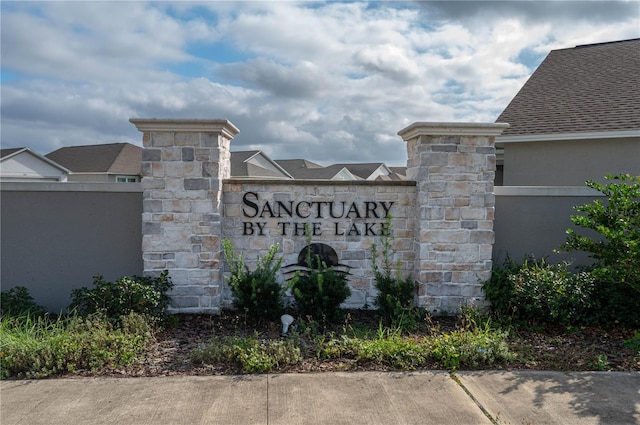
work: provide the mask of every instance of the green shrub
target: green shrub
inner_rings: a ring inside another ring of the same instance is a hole
[[[42,316],[48,313],[46,309],[36,303],[26,287],[17,286],[4,291],[0,292],[0,317],[4,317],[9,316],[13,317],[30,316]]]
[[[261,324],[268,321],[277,320],[284,311],[283,296],[286,289],[276,281],[276,275],[282,264],[282,258],[275,259],[276,254],[279,248],[278,244],[271,246],[264,257],[258,257],[256,270],[252,271],[245,265],[242,255],[236,255],[229,240],[224,239],[222,243],[226,258],[231,270],[231,274],[227,279],[234,297],[233,304],[239,311],[244,313],[246,318]]]
[[[603,193],[607,198],[606,202],[597,200],[574,208],[584,215],[575,215],[570,218],[575,225],[597,233],[596,237],[581,235],[574,229],[567,230],[567,240],[562,249],[569,251],[585,251],[595,260],[594,264],[582,268],[595,280],[595,289],[592,296],[590,314],[594,321],[607,326],[622,326],[635,327],[640,326],[640,249],[640,176],[622,175],[615,176],[609,175],[605,177],[612,183],[604,184],[588,181],[587,186]]]
[[[606,179],[615,181],[604,185],[591,181],[586,182],[588,187],[600,191],[608,198],[605,204],[600,199],[573,208],[585,214],[571,216],[571,220],[575,225],[597,232],[597,238],[578,234],[575,230],[569,229],[564,249],[571,251],[586,251],[597,263],[589,270],[601,284],[619,284],[628,285],[640,293],[640,176],[632,176],[628,174],[622,174],[617,176],[607,175]]]
[[[351,294],[347,281],[347,273],[338,270],[322,261],[319,255],[313,258],[310,231],[305,224],[305,239],[307,245],[305,263],[308,267],[304,270],[297,270],[294,276],[288,283],[295,301],[295,306],[299,319],[315,322],[325,328],[330,324],[336,323],[342,319],[343,313],[340,306]]]
[[[592,318],[589,314],[595,285],[594,281],[588,273],[575,273],[569,272],[567,263],[549,264],[543,259],[526,258],[520,265],[507,258],[503,266],[494,268],[491,278],[482,285],[487,299],[491,302],[492,315],[502,321],[531,324],[536,323],[558,323],[569,325],[589,324]]]
[[[0,374],[1,378],[14,377],[40,378],[59,374],[83,371],[92,373],[108,366],[114,367],[132,364],[149,342],[153,340],[153,327],[145,317],[132,313],[122,318],[122,326],[114,329],[113,324],[100,315],[82,317],[75,315],[65,318],[60,316],[55,322],[43,317],[19,321],[12,318],[3,318],[0,322]]]
[[[380,314],[388,325],[399,326],[404,329],[416,327],[422,315],[420,311],[415,308],[415,297],[417,285],[410,275],[406,278],[403,277],[399,259],[395,266],[395,272],[393,269],[392,258],[394,254],[391,247],[392,238],[391,216],[387,216],[386,228],[381,237],[382,268],[378,264],[377,244],[373,243],[371,248],[372,254],[372,264],[377,292],[374,303]]]
[[[290,283],[298,315],[303,318],[309,317],[325,326],[340,321],[343,315],[340,305],[350,296],[350,290],[347,284],[345,273],[336,270],[332,267],[327,267],[326,263],[318,260],[319,265],[318,269],[310,269],[303,271],[297,271]]]
[[[589,324],[597,324],[609,327],[616,327],[621,326],[631,328],[640,328],[640,293],[629,285],[621,282],[613,282],[607,279],[603,281],[599,280],[599,273],[593,273],[587,268],[583,273],[589,276],[595,282],[593,291],[590,298],[589,309],[587,314],[591,319]]]
[[[106,282],[101,275],[94,277],[94,288],[90,289],[84,287],[72,290],[72,301],[70,308],[83,315],[88,315],[99,313],[104,315],[111,320],[119,320],[123,316],[133,313],[143,314],[149,317],[162,318],[170,301],[169,296],[165,293],[174,286],[166,270],[157,277],[123,277],[114,282]]]

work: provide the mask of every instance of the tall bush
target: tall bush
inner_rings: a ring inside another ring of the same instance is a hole
[[[252,322],[262,324],[269,321],[276,320],[284,310],[283,296],[286,289],[277,281],[276,275],[282,264],[282,258],[275,258],[279,248],[278,244],[272,245],[263,257],[258,257],[256,270],[252,271],[245,265],[243,256],[235,254],[231,242],[226,238],[222,242],[225,256],[232,273],[227,277],[233,296],[233,306],[241,312]]]
[[[597,285],[592,297],[592,316],[604,324],[634,327],[640,326],[640,249],[640,177],[627,174],[605,176],[609,183],[604,184],[588,181],[587,186],[599,191],[606,196],[606,201],[597,200],[574,208],[582,214],[572,216],[571,220],[577,226],[597,233],[593,237],[578,230],[571,229],[567,231],[567,240],[563,247],[566,251],[585,251],[596,261],[591,266],[583,268],[594,278]]]
[[[410,276],[404,278],[399,260],[394,264],[393,259],[394,253],[391,246],[393,241],[391,222],[391,216],[387,216],[385,229],[380,239],[382,257],[379,265],[377,244],[373,243],[371,248],[372,254],[372,265],[375,281],[375,286],[378,292],[374,302],[378,311],[388,324],[402,328],[414,326],[419,315],[415,307],[416,282]]]
[[[341,305],[351,293],[347,283],[346,273],[340,271],[322,261],[318,256],[314,259],[312,255],[310,237],[307,238],[306,264],[314,266],[304,270],[296,272],[290,283],[298,314],[302,317],[310,317],[324,325],[337,322],[342,316]]]
[[[575,210],[584,214],[571,216],[572,222],[577,226],[597,232],[598,237],[593,237],[579,233],[571,228],[567,232],[567,240],[563,247],[569,251],[584,251],[597,261],[591,271],[598,280],[609,283],[628,285],[640,293],[640,176],[632,176],[627,174],[605,176],[610,183],[602,184],[589,180],[586,185],[604,194],[607,198],[606,203],[598,199],[590,203],[574,207]]]

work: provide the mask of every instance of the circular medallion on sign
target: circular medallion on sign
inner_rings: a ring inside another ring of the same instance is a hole
[[[320,268],[321,263],[325,263],[327,267],[338,266],[338,257],[336,251],[328,245],[321,243],[312,243],[306,246],[299,254],[297,264],[301,266],[308,267],[314,269]],[[309,248],[311,252],[311,265],[307,264],[308,252]]]

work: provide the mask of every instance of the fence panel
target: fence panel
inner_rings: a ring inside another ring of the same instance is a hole
[[[93,276],[101,274],[108,280],[114,280],[124,275],[142,275],[141,233],[142,191],[139,184],[3,183],[0,188],[1,220],[0,282],[3,291],[15,286],[26,286],[36,301],[55,313],[69,305],[71,289],[91,285]]]
[[[495,240],[493,251],[494,263],[501,264],[507,253],[513,261],[519,261],[532,254],[537,258],[548,257],[549,261],[556,262],[566,260],[578,264],[586,264],[589,260],[585,253],[574,252],[563,254],[554,254],[554,250],[559,249],[566,239],[566,229],[575,228],[569,217],[578,213],[572,207],[590,202],[597,198],[602,197],[601,193],[586,187],[537,187],[495,186],[496,195],[495,218],[494,224]]]

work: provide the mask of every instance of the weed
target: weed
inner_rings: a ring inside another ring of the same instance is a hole
[[[145,317],[133,313],[122,318],[122,328],[114,328],[111,322],[99,315],[84,317],[74,315],[67,317],[60,317],[55,320],[40,317],[23,320],[4,318],[0,321],[0,367],[2,379],[14,376],[33,378],[38,378],[82,370],[91,373],[107,366],[119,366],[131,364],[142,352],[146,345],[153,340],[154,330]]]
[[[455,370],[464,367],[476,367],[482,365],[490,365],[497,362],[509,360],[514,357],[509,350],[507,342],[507,333],[500,330],[492,330],[488,322],[483,325],[462,329],[458,329],[446,334],[436,336],[433,343],[432,354],[435,359],[441,362],[444,367]]]
[[[603,371],[610,370],[610,366],[608,361],[608,357],[606,355],[602,354],[603,355],[598,355],[593,358],[589,364],[589,368],[595,370],[599,371]]]
[[[624,340],[624,346],[633,350],[639,354],[640,356],[640,332],[638,331],[634,331],[634,335],[631,338]]]
[[[255,338],[247,338],[233,337],[231,338],[214,338],[207,344],[192,351],[191,360],[196,364],[206,364],[225,363],[238,365],[244,373],[266,373],[278,368],[299,363],[302,359],[300,348],[291,340],[259,340]]]

